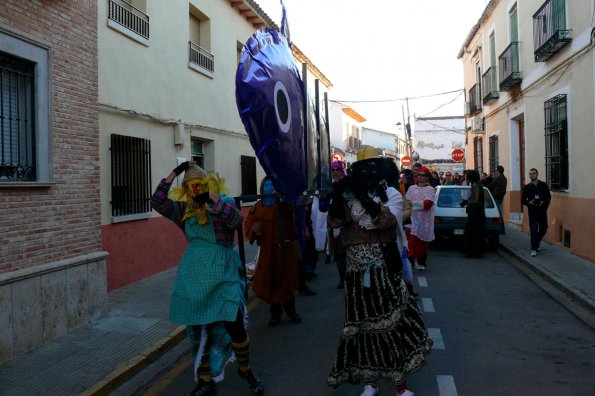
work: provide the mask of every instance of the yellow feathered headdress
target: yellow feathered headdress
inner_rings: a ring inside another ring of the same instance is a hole
[[[207,174],[204,170],[197,165],[192,164],[185,172],[181,187],[171,189],[168,194],[168,198],[177,201],[187,203],[183,221],[190,217],[196,215],[196,212],[190,203],[192,199],[191,193],[186,184],[191,180],[198,180],[202,187],[201,191],[207,191],[207,185],[208,187],[208,191],[215,194],[224,194],[228,195],[229,191],[225,185],[225,179],[219,176],[218,172],[211,171]]]

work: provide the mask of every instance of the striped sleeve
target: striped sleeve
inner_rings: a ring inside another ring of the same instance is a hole
[[[224,195],[220,195],[219,201],[215,204],[214,208],[214,212],[218,213],[221,217],[221,219],[227,228],[232,229],[237,229],[241,223],[242,225],[243,217],[240,211],[236,208],[234,198]]]
[[[160,214],[168,218],[178,225],[182,229],[184,229],[184,225],[182,221],[183,214],[185,209],[185,205],[174,201],[168,198],[168,194],[171,184],[165,182],[165,179],[162,179],[151,197],[151,207]]]

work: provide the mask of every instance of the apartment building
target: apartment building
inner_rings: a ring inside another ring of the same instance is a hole
[[[97,52],[97,5],[91,0],[42,2],[11,0],[3,0],[0,9],[0,322],[0,363],[8,361],[90,321],[99,313],[106,296],[106,253],[101,246],[99,182],[100,174],[99,150]]]
[[[180,161],[194,159],[207,171],[216,170],[224,178],[232,195],[256,194],[259,181],[264,176],[238,114],[235,98],[235,74],[243,45],[259,27],[277,27],[267,14],[252,0],[197,0],[147,1],[100,0],[98,10],[99,30],[99,155],[101,167],[101,216],[102,248],[110,254],[107,260],[108,290],[118,288],[176,265],[185,246],[180,230],[171,222],[150,210],[150,198],[153,189]],[[307,88],[312,91],[318,87],[322,97],[331,84],[297,47],[293,46],[294,57],[303,67]]]
[[[361,137],[363,144],[373,146],[381,149],[383,157],[391,157],[399,168],[401,164],[400,158],[406,155],[406,144],[399,144],[399,140],[404,141],[403,137],[400,137],[397,133],[385,131],[377,129],[365,127],[361,127]]]
[[[342,156],[348,167],[357,160],[357,153],[363,144],[362,139],[362,127],[367,120],[360,114],[352,108],[339,102],[329,101],[330,136],[331,148],[338,149]]]
[[[504,166],[508,182],[508,190],[503,207],[505,222],[518,225],[528,233],[528,218],[524,216],[520,198],[522,187],[529,182],[528,173],[531,168],[538,169],[541,180],[547,182],[552,193],[552,202],[548,212],[549,228],[546,241],[567,247],[572,253],[595,261],[595,250],[592,243],[592,236],[595,231],[595,180],[592,173],[595,168],[594,91],[593,15],[595,4],[589,0],[529,0],[507,1],[491,0],[464,42],[458,56],[463,63],[466,99],[467,154],[466,167],[492,172],[498,164]]]

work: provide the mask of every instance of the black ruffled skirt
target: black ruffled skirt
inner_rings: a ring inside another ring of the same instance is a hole
[[[404,383],[408,375],[418,370],[422,365],[433,344],[427,332],[421,314],[414,297],[410,295],[400,275],[388,271],[379,244],[349,246],[346,250],[347,258],[347,271],[345,281],[345,321],[334,364],[328,379],[328,385],[334,387],[346,382],[351,383],[370,382],[381,378],[396,385]]]

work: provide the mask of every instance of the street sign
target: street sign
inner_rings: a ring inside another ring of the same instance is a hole
[[[411,164],[411,158],[409,156],[405,156],[401,158],[401,164],[404,166],[410,166]]]
[[[332,161],[336,161],[335,160],[339,161],[343,161],[343,157],[344,158],[342,154],[338,152],[334,152],[332,155]]]
[[[457,148],[452,151],[451,158],[456,162],[461,162],[464,160],[465,156],[465,153],[463,149]]]

